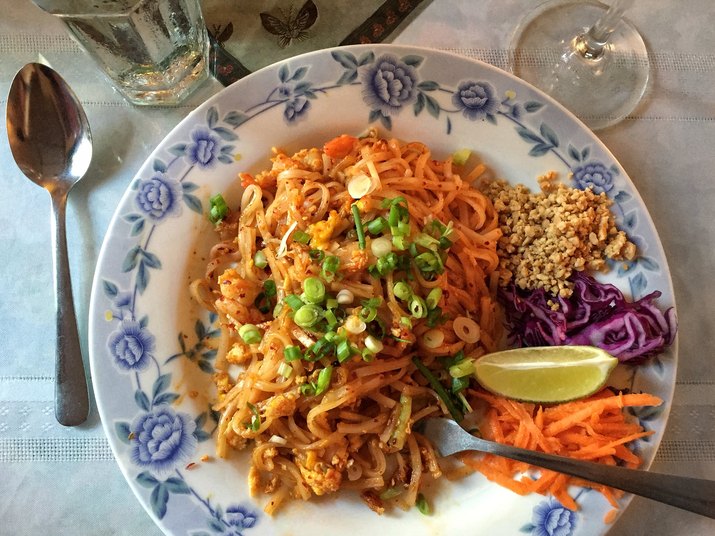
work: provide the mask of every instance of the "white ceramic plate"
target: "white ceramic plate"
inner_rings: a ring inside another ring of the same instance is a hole
[[[476,475],[458,483],[440,483],[429,495],[434,514],[426,518],[415,510],[378,516],[364,506],[356,495],[341,493],[308,503],[293,502],[272,519],[261,512],[265,497],[255,501],[247,496],[246,457],[200,462],[202,455],[213,456],[216,415],[210,410],[210,380],[214,357],[205,342],[216,335],[211,319],[192,303],[187,288],[190,281],[203,273],[207,251],[215,239],[205,215],[210,195],[222,191],[231,202],[237,199],[236,173],[266,168],[272,145],[291,150],[318,145],[341,133],[360,133],[373,124],[385,135],[425,142],[441,158],[462,147],[473,149],[501,178],[535,187],[536,176],[553,169],[580,188],[590,185],[611,195],[619,224],[639,246],[639,257],[626,269],[613,270],[608,278],[635,299],[658,289],[662,308],[674,305],[667,262],[649,214],[626,173],[597,138],[567,111],[524,82],[486,64],[427,49],[366,45],[319,51],[268,67],[223,90],[184,119],[152,153],[121,200],[102,248],[93,286],[90,316],[91,368],[99,411],[113,452],[130,486],[153,519],[168,534],[323,535],[426,534],[526,534],[566,536],[604,533],[603,515],[611,509],[597,491],[576,490],[579,512],[566,510],[554,500],[539,495],[520,497]],[[675,378],[676,346],[641,368],[620,370],[619,383],[663,397],[664,406],[635,415],[655,434],[635,446],[650,464],[666,424]]]

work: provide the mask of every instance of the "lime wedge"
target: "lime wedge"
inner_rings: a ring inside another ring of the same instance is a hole
[[[479,358],[475,364],[475,377],[480,385],[494,394],[522,401],[545,403],[559,403],[586,397],[600,390],[606,382],[610,373],[618,363],[617,359],[599,348],[588,346],[555,346],[553,347],[529,347],[491,353]]]

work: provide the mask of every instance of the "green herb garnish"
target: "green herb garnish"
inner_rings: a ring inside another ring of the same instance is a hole
[[[210,207],[208,219],[214,224],[216,224],[225,218],[229,210],[225,200],[220,193],[213,196],[209,199]]]

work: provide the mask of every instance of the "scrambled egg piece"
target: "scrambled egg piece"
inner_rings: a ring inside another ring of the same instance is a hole
[[[305,481],[316,495],[320,496],[337,491],[340,487],[342,480],[342,473],[327,463],[318,460],[317,452],[311,450],[305,460],[297,460],[297,465]]]
[[[266,406],[265,411],[265,418],[273,418],[286,416],[290,416],[295,412],[297,393],[291,393],[287,394],[281,394],[273,397]]]
[[[309,149],[304,149],[293,155],[293,159],[298,160],[310,171],[318,172],[322,172],[323,168],[323,159],[320,150],[316,148]]]
[[[234,268],[228,268],[219,276],[218,281],[221,294],[226,298],[238,301],[239,303],[243,303],[247,300],[251,300],[255,298],[250,296],[248,287],[245,284],[239,273]]]
[[[320,249],[326,249],[328,246],[336,227],[340,222],[340,217],[336,210],[331,210],[327,220],[320,221],[315,223],[310,226],[308,231],[312,238],[310,243],[313,248]]]

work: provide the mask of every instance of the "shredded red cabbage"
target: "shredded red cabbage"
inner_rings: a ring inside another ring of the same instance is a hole
[[[634,302],[628,302],[619,289],[613,285],[600,283],[588,274],[576,271],[571,279],[574,284],[573,295],[568,298],[555,297],[542,289],[527,291],[517,288],[514,284],[500,292],[500,298],[505,307],[507,328],[510,334],[510,343],[518,347],[531,346],[584,345],[600,347],[623,362],[638,364],[650,356],[661,352],[673,342],[677,329],[677,320],[674,307],[662,312],[654,302],[662,293],[656,291]],[[555,302],[559,304],[559,309],[555,311],[549,305]]]

